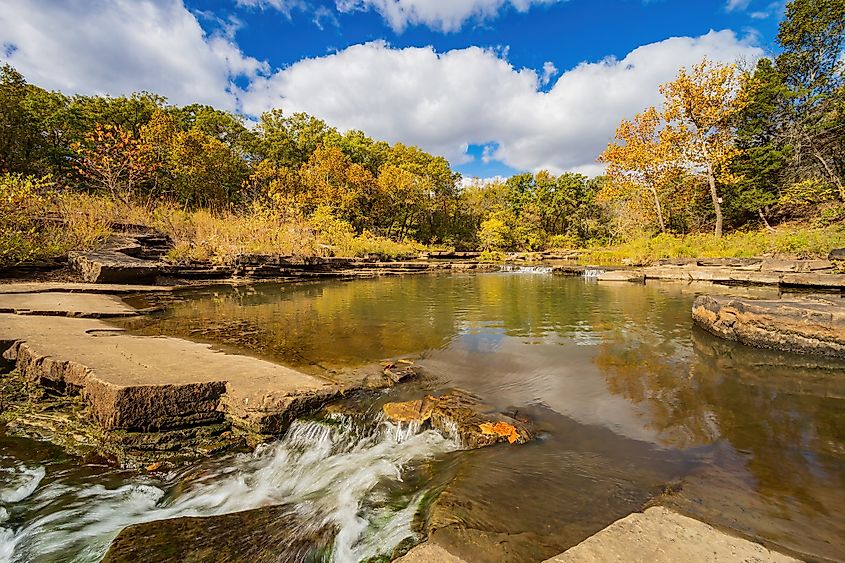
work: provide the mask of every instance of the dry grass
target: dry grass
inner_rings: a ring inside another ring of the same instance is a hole
[[[359,256],[375,253],[390,257],[413,256],[424,248],[419,244],[395,242],[366,233],[357,235],[349,224],[322,210],[309,219],[284,214],[258,206],[241,212],[228,211],[214,212],[205,209],[187,210],[166,202],[123,204],[104,197],[81,194],[63,194],[54,198],[54,208],[64,224],[56,224],[57,232],[43,233],[46,239],[62,242],[45,247],[53,256],[71,249],[85,249],[94,247],[111,233],[110,226],[117,223],[146,225],[167,234],[173,240],[173,247],[166,259],[176,263],[194,260],[226,263],[243,254],[274,254],[304,256]]]
[[[765,231],[733,232],[718,239],[711,235],[699,234],[682,236],[665,234],[649,238],[639,238],[615,247],[587,249],[584,259],[592,263],[613,264],[629,261],[640,264],[647,264],[663,258],[697,258],[777,256],[804,258],[825,258],[833,248],[845,247],[845,225],[841,224],[813,228],[803,225],[784,225],[772,232]]]

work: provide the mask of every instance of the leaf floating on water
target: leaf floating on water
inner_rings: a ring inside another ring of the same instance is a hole
[[[506,422],[501,421],[494,424],[490,423],[482,423],[478,425],[483,435],[492,435],[506,437],[509,443],[512,444],[516,442],[520,439],[520,434],[514,426]]]

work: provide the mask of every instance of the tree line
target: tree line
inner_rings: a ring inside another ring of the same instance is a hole
[[[0,71],[0,172],[5,192],[26,184],[15,197],[37,197],[32,188],[50,184],[54,189],[98,194],[125,203],[166,201],[184,208],[252,214],[257,209],[292,218],[330,217],[356,232],[397,240],[499,251],[607,245],[647,234],[712,232],[718,237],[728,230],[768,227],[798,219],[832,223],[845,221],[845,94],[843,90],[845,0],[792,0],[777,35],[781,53],[748,69],[704,60],[662,87],[663,107],[650,107],[619,125],[614,139],[598,159],[606,164],[606,175],[591,179],[579,174],[525,173],[501,181],[465,183],[446,160],[414,147],[375,140],[360,131],[341,132],[315,117],[276,109],[262,114],[256,124],[248,124],[243,117],[204,105],[175,106],[159,95],[144,92],[125,97],[67,95],[38,88],[7,64]]]

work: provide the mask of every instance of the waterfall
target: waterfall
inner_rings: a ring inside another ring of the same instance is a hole
[[[502,265],[499,271],[501,272],[527,274],[549,274],[553,272],[552,267],[544,266],[528,266],[506,265]]]
[[[271,505],[290,505],[303,534],[327,527],[337,531],[331,546],[331,561],[350,562],[386,555],[403,540],[414,535],[410,523],[426,490],[409,491],[405,506],[399,506],[382,491],[386,483],[401,483],[404,470],[422,461],[459,448],[455,442],[432,430],[420,432],[419,425],[397,426],[381,420],[367,422],[342,415],[334,415],[323,421],[295,421],[281,440],[260,446],[253,452],[215,460],[175,472],[158,481],[147,474],[131,477],[128,484],[110,488],[115,480],[92,478],[85,484],[63,482],[61,473],[51,480],[48,467],[18,467],[11,471],[13,479],[0,472],[0,496],[4,521],[0,520],[0,560],[17,562],[58,558],[76,561],[99,561],[118,532],[128,525],[175,517],[220,515]],[[299,529],[280,531],[279,546]],[[9,520],[23,523],[15,527]]]
[[[589,279],[597,278],[601,275],[605,273],[605,270],[601,269],[594,269],[588,268],[584,270],[583,275],[584,278],[591,278]]]

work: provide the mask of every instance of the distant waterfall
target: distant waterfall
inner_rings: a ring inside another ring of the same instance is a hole
[[[526,266],[506,265],[502,265],[499,271],[502,272],[526,274],[551,274],[553,270],[552,267],[544,266]]]

